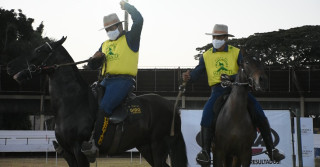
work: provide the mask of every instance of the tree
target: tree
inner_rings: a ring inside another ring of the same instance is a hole
[[[49,41],[48,37],[43,39],[42,34],[44,27],[43,22],[34,30],[32,26],[34,19],[28,18],[23,14],[21,10],[18,10],[19,13],[17,13],[13,10],[7,10],[0,8],[0,66],[5,65],[10,61],[22,55],[31,55],[33,49],[41,44],[45,41]],[[14,130],[27,130],[31,128],[31,123],[28,114],[21,113],[15,114],[10,113],[6,113],[0,114],[0,119],[1,129]]]
[[[301,27],[293,28],[286,30],[282,30],[264,33],[256,33],[252,35],[247,38],[235,39],[228,41],[228,43],[234,46],[244,49],[248,55],[253,55],[259,57],[261,61],[268,65],[276,65],[298,67],[305,67],[311,65],[318,65],[320,61],[320,26],[303,26]],[[213,46],[212,44],[208,44],[198,49],[199,50],[206,50]]]
[[[4,65],[11,60],[21,55],[24,55],[31,52],[35,47],[48,40],[47,38],[42,38],[42,34],[44,26],[42,22],[34,31],[32,24],[35,20],[32,18],[27,18],[22,12],[22,10],[18,10],[19,13],[16,13],[15,10],[7,10],[0,8],[0,61],[0,65]]]

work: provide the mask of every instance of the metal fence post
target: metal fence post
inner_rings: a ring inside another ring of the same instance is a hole
[[[301,128],[300,119],[301,115],[299,114],[301,114],[299,109],[295,109],[297,110],[296,113],[297,113],[296,116],[296,120],[297,126],[296,124],[297,130],[297,141],[298,153],[299,167],[303,167],[302,151],[301,136]]]

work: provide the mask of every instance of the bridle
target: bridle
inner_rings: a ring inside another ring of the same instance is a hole
[[[235,82],[227,81],[221,82],[221,86],[224,88],[232,86],[248,86],[253,89],[254,87],[254,82],[252,76],[257,72],[255,71],[249,73],[251,74],[247,75],[247,73],[243,67],[241,66],[239,67],[243,73],[245,73],[246,76],[248,76],[247,79],[249,81],[245,82],[239,82],[233,81]],[[244,63],[248,64],[249,62],[247,61]]]
[[[28,60],[26,60],[27,64],[27,68],[24,70],[27,70],[29,74],[29,75],[32,79],[32,74],[35,73],[39,74],[45,71],[48,72],[52,72],[57,69],[64,66],[68,66],[75,65],[87,62],[89,61],[89,59],[77,62],[69,63],[60,64],[46,65],[47,61],[51,58],[55,50],[53,48],[48,42],[44,43],[50,48],[50,52],[49,52],[47,57],[42,61],[40,65],[37,66],[33,64],[29,64]]]

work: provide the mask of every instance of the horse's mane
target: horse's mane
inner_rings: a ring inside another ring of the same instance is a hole
[[[76,77],[76,80],[84,87],[88,87],[88,82],[85,80],[84,79],[82,75],[81,75],[79,70],[76,65],[69,65],[71,66],[74,73]],[[61,45],[61,47],[56,48],[59,49],[60,49],[61,54],[63,54],[67,60],[67,62],[63,62],[62,64],[67,63],[73,63],[74,61],[73,59],[66,49]]]

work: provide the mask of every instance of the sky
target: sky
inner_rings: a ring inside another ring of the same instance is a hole
[[[212,31],[214,24],[226,24],[229,28],[229,33],[235,35],[235,38],[245,38],[255,33],[259,33],[275,31],[308,25],[320,25],[320,0],[129,0],[129,3],[135,6],[140,12],[144,19],[144,23],[141,36],[139,60],[139,68],[190,67],[196,66],[199,62],[192,57],[199,53],[194,49],[212,42],[212,37],[204,34]],[[99,48],[104,41],[108,39],[107,35],[105,31],[99,31],[103,26],[103,16],[113,13],[117,13],[121,21],[124,20],[124,11],[119,7],[120,0],[7,0],[0,0],[0,6],[4,9],[21,9],[26,16],[35,20],[33,24],[34,30],[43,20],[44,28],[43,36],[58,40],[63,36],[67,36],[67,39],[63,45],[68,51],[75,61],[79,61],[87,59],[93,55]],[[132,23],[131,17],[129,15],[129,31]]]

